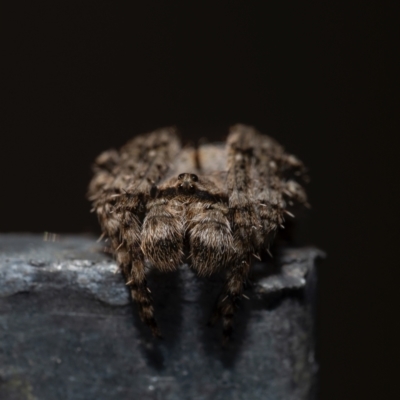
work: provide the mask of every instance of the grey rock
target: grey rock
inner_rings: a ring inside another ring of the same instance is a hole
[[[249,300],[243,299],[235,321],[235,336],[226,348],[221,347],[221,326],[210,327],[206,324],[223,283],[223,277],[199,278],[185,264],[173,273],[164,274],[149,270],[149,284],[154,297],[156,314],[164,339],[158,340],[151,337],[149,329],[140,321],[123,280],[114,261],[101,251],[101,245],[89,236],[51,236],[49,241],[38,235],[0,235],[0,398],[5,399],[155,399],[283,399],[287,400],[310,399],[315,397],[317,365],[314,358],[315,259],[324,254],[315,248],[284,249],[271,261],[256,264],[252,270],[252,282],[244,293]]]

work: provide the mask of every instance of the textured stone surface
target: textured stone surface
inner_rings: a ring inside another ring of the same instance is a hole
[[[266,265],[261,263],[253,266],[252,283],[245,293],[249,300],[243,299],[236,319],[234,340],[225,348],[221,347],[221,326],[208,327],[206,323],[222,285],[221,277],[199,279],[185,264],[177,272],[165,274],[150,270],[148,281],[154,296],[157,319],[165,339],[157,340],[152,338],[147,327],[140,322],[128,292],[113,260],[101,252],[101,246],[90,237],[78,236],[62,236],[55,242],[44,241],[41,235],[0,235],[0,399],[7,399],[177,399],[314,399],[316,366],[314,357],[313,322],[313,304],[315,300],[315,258],[323,254],[314,248],[286,249]]]

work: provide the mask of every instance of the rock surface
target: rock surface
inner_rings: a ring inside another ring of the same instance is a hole
[[[150,270],[148,282],[154,297],[156,314],[164,339],[152,339],[148,328],[141,323],[115,262],[101,251],[101,247],[93,238],[84,236],[61,236],[55,241],[45,241],[40,235],[0,235],[0,398],[6,400],[63,399],[84,400],[121,399],[216,400],[257,399],[286,400],[311,399],[315,397],[317,367],[314,358],[313,308],[315,300],[315,259],[323,253],[313,248],[285,249],[272,260],[253,266],[251,283],[244,293],[250,300],[243,299],[235,321],[235,334],[232,342],[224,349],[221,345],[221,326],[210,327],[206,324],[222,285],[222,277],[198,278],[185,264],[173,273],[163,274]]]

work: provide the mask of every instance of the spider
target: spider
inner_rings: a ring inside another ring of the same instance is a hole
[[[286,153],[281,145],[268,136],[260,134],[254,127],[238,124],[230,128],[226,144],[204,144],[196,148],[189,146],[182,148],[175,127],[168,127],[135,137],[118,151],[113,150],[107,151],[98,156],[94,165],[94,177],[90,183],[88,196],[98,217],[104,235],[110,239],[112,251],[138,306],[140,318],[150,327],[154,336],[161,336],[155,319],[151,293],[147,285],[145,269],[149,265],[166,272],[174,270],[182,264],[186,253],[192,269],[202,276],[210,275],[220,270],[225,271],[226,279],[212,317],[212,323],[222,317],[224,341],[231,337],[235,308],[243,293],[243,287],[253,260],[268,249],[278,229],[283,226],[285,214],[292,215],[286,208],[288,203],[308,204],[304,188],[290,177],[305,176],[304,164],[294,156]]]

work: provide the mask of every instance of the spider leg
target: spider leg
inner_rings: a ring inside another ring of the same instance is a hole
[[[289,180],[289,181],[283,183],[283,192],[285,196],[287,196],[288,199],[308,207],[309,205],[307,201],[307,196],[305,191],[303,187],[297,182],[293,180]]]
[[[140,319],[147,324],[151,329],[154,336],[161,336],[154,318],[154,312],[151,295],[147,287],[143,255],[140,248],[140,222],[134,212],[140,204],[138,198],[136,198],[136,208],[133,201],[127,195],[121,195],[119,205],[115,205],[115,198],[104,199],[104,201],[97,205],[97,211],[102,229],[110,239],[117,263],[130,289],[132,297],[138,305]]]
[[[256,182],[255,189],[256,197],[259,207],[259,213],[263,228],[264,243],[263,248],[268,249],[271,242],[279,228],[282,227],[285,220],[284,215],[286,213],[292,215],[286,211],[286,204],[284,197],[288,198],[290,203],[294,201],[307,205],[307,198],[304,190],[301,185],[293,180],[286,181],[284,176],[293,172],[296,174],[302,174],[306,171],[303,163],[294,156],[290,154],[285,153],[284,148],[273,139],[265,135],[262,135],[256,132],[256,137],[258,144],[255,149],[254,156],[256,168],[254,170],[254,178]]]
[[[114,171],[119,161],[119,154],[114,150],[110,150],[104,152],[97,157],[93,166],[95,174],[93,178],[90,183],[88,190],[88,197],[95,205],[97,200],[102,197],[104,198],[107,196],[103,195],[108,192],[113,195],[114,191],[109,189],[112,185],[115,178]]]
[[[252,255],[256,255],[260,249],[267,249],[276,231],[283,225],[286,206],[283,196],[286,190],[286,195],[300,202],[306,202],[305,194],[301,186],[293,181],[285,182],[284,175],[292,171],[304,173],[304,166],[296,157],[286,154],[283,147],[270,137],[258,133],[254,128],[242,125],[232,127],[227,141],[228,147],[227,162],[228,166],[227,183],[234,241],[234,247],[236,255],[228,271],[226,283],[218,304],[213,320],[222,315],[223,321],[223,335],[225,340],[231,335],[233,319],[235,308],[243,292],[243,284],[248,274]]]
[[[262,228],[264,240],[262,247],[262,250],[270,251],[269,250],[270,245],[273,240],[278,229],[282,227],[284,222],[285,204],[281,192],[273,187],[261,189],[257,196],[257,199],[259,203],[259,213],[262,224]]]
[[[263,241],[263,235],[259,212],[255,205],[252,184],[252,173],[255,147],[257,146],[257,138],[254,129],[241,125],[232,126],[227,142],[228,147],[227,162],[228,166],[227,181],[227,188],[229,199],[229,205],[233,238],[234,257],[229,266],[226,283],[214,314],[213,321],[222,315],[223,327],[223,338],[225,342],[231,335],[235,309],[239,300],[242,296],[244,282],[248,275],[252,253],[257,253]]]
[[[166,174],[173,159],[179,150],[180,144],[173,128],[164,128],[148,134],[138,136],[121,148],[120,153],[110,152],[108,157],[101,155],[94,169],[95,175],[89,188],[89,196],[97,213],[102,230],[110,238],[112,247],[118,264],[131,291],[132,297],[138,305],[140,318],[149,326],[155,336],[161,336],[155,320],[151,294],[146,282],[144,256],[141,247],[142,224],[144,219],[147,201],[151,201],[151,193],[154,187]],[[118,157],[118,163],[112,161]]]
[[[277,230],[284,225],[284,211],[286,206],[282,194],[282,174],[284,170],[300,166],[300,162],[294,157],[288,158],[282,146],[272,138],[255,131],[257,146],[255,147],[254,158],[255,167],[253,171],[253,177],[255,182],[254,189],[255,196],[260,217],[262,223],[263,241],[262,250],[268,250]]]
[[[264,153],[259,158],[260,165],[257,176],[258,181],[255,187],[255,196],[258,204],[260,217],[262,224],[262,230],[264,239],[262,248],[268,250],[277,230],[284,225],[284,212],[286,204],[283,198],[282,188],[283,182],[279,176],[276,162]]]

